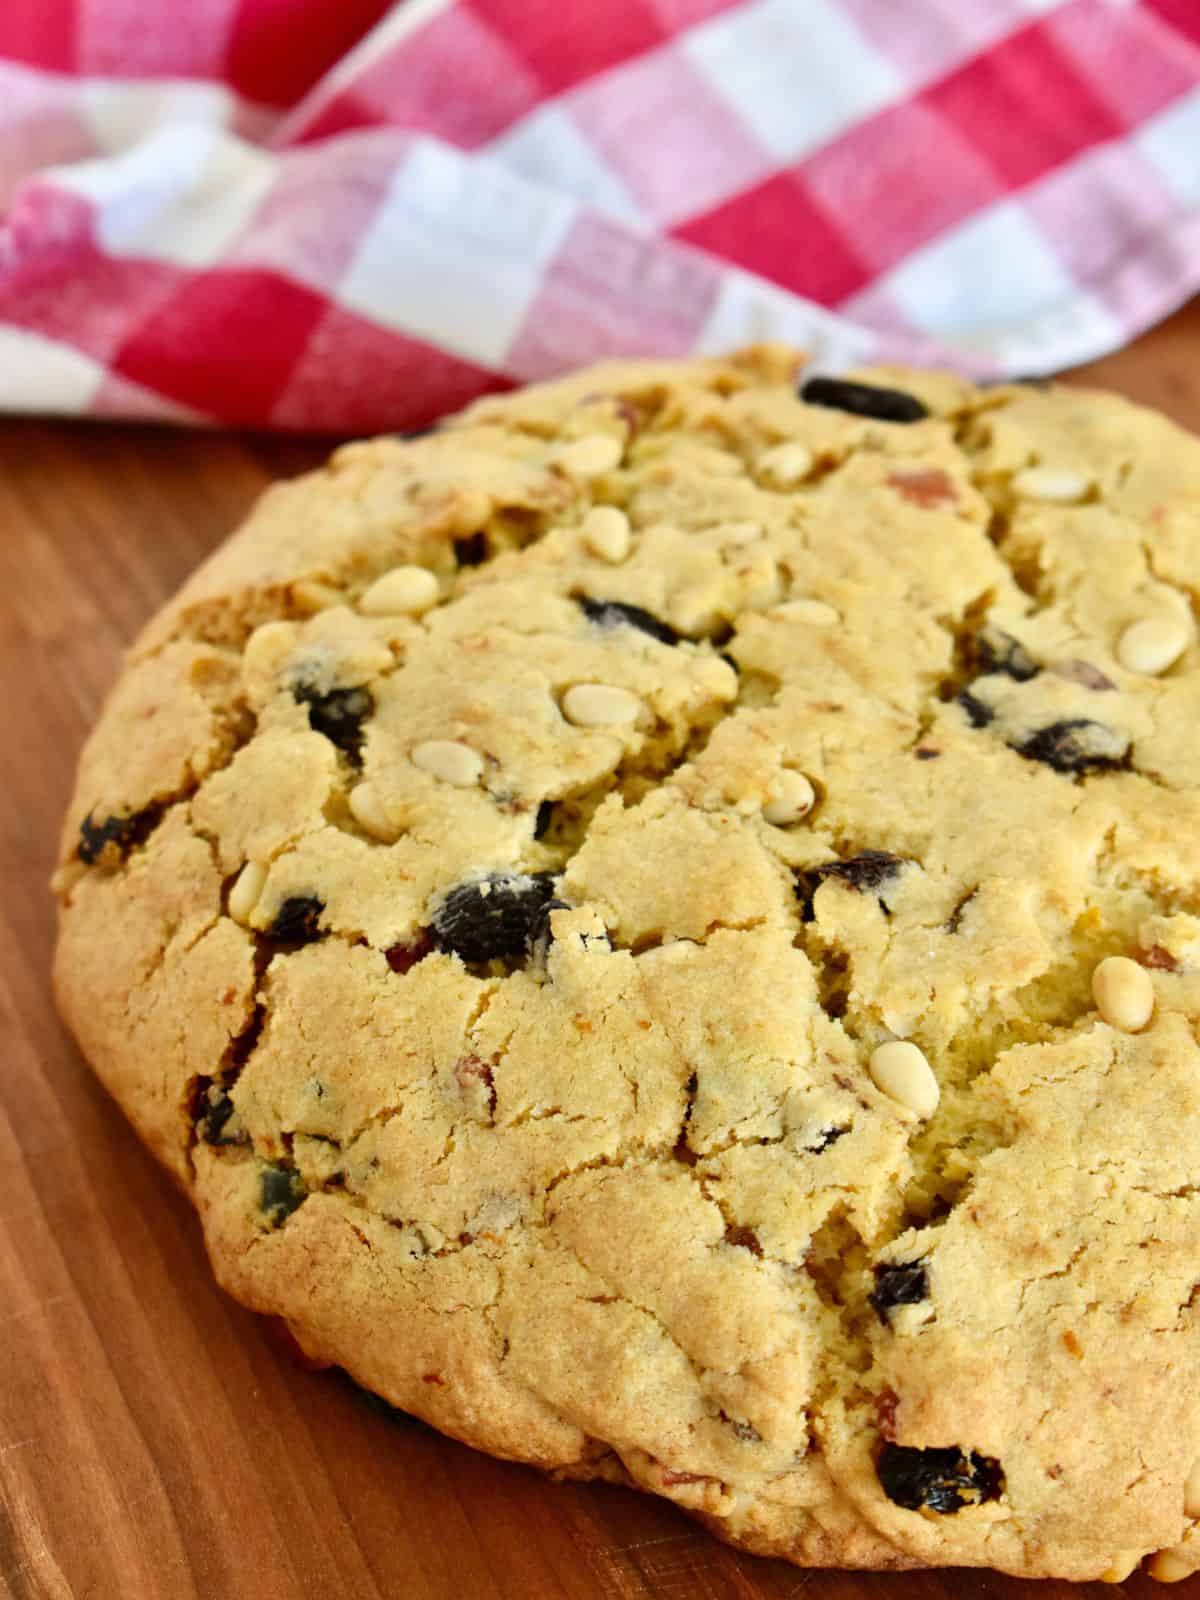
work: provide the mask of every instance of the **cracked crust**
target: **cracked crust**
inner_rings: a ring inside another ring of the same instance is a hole
[[[1200,856],[1199,651],[1154,677],[1123,668],[1117,642],[1135,621],[1186,622],[1200,588],[1200,446],[1162,419],[1110,396],[893,372],[865,376],[919,397],[928,419],[883,423],[797,399],[795,353],[764,347],[721,362],[613,365],[476,405],[427,438],[348,446],[323,471],[278,488],[143,633],[85,751],[63,837],[56,978],[62,1009],[94,1067],[197,1205],[218,1278],[251,1308],[285,1317],[306,1352],[472,1445],[564,1475],[627,1481],[675,1500],[732,1542],[815,1566],[981,1565],[1027,1576],[1120,1577],[1156,1550],[1164,1576],[1200,1568],[1200,1538],[1183,1487],[1200,1452],[1196,1389],[1200,1131]],[[447,891],[498,874],[508,887],[503,959],[463,962],[442,911]],[[1117,1032],[1093,1011],[1090,974],[1110,954],[1133,955],[1153,977],[1157,1009],[1145,1032]],[[925,1122],[878,1090],[867,1069],[873,1047],[897,1036],[921,1046],[941,1086],[938,1110]],[[420,565],[439,580],[430,609],[383,617],[361,596],[397,565]],[[580,683],[621,690],[589,707],[638,706],[634,721],[568,720],[563,696]],[[782,825],[764,816],[782,768],[806,777],[816,804]],[[1079,480],[1077,504],[1021,498],[1030,465]],[[584,522],[596,504],[621,508],[633,532],[598,544]],[[463,755],[411,759],[428,740],[467,746]]]

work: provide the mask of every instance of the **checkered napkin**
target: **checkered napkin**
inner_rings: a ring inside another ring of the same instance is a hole
[[[771,337],[805,345],[828,367],[872,359],[941,361],[980,373],[1050,371],[1124,342],[1200,287],[1200,0],[403,0],[0,0],[0,408],[348,431],[413,426],[480,393],[613,353],[686,355]]]

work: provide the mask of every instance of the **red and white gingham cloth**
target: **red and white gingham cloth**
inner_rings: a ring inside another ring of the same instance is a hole
[[[1200,288],[1200,0],[403,0],[0,0],[0,408],[355,431],[416,425],[486,389],[544,376],[609,353],[707,353],[765,337],[805,344],[826,367],[869,359],[943,361],[982,373],[1046,371],[1082,361],[1126,340]]]

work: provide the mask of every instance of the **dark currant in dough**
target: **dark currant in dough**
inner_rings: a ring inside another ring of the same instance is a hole
[[[268,931],[268,937],[280,943],[295,944],[309,943],[320,937],[319,920],[325,905],[319,898],[312,896],[288,897],[282,902]]]
[[[552,912],[558,909],[570,909],[567,901],[553,897],[544,902],[535,917],[531,926],[527,943],[527,953],[534,962],[544,964],[553,936],[550,919]]]
[[[824,376],[809,378],[800,388],[800,398],[807,403],[834,409],[877,420],[901,423],[911,423],[928,417],[927,407],[916,397],[903,391],[876,385]]]
[[[459,567],[473,567],[481,565],[486,561],[488,553],[487,540],[484,531],[479,532],[454,542],[455,561]]]
[[[826,864],[815,869],[813,876],[818,879],[835,878],[859,892],[877,890],[897,874],[903,864],[903,859],[895,854],[873,849],[867,849],[850,858]]]
[[[633,627],[665,644],[672,645],[678,643],[680,637],[676,630],[641,607],[623,602],[595,600],[587,597],[581,597],[579,603],[589,621],[602,628],[609,629],[625,625]]]
[[[307,1192],[299,1175],[294,1169],[280,1165],[269,1165],[264,1167],[260,1175],[260,1209],[273,1226],[279,1226],[297,1209],[306,1197]]]
[[[369,691],[361,687],[321,691],[312,684],[302,680],[293,686],[293,694],[296,700],[308,706],[310,727],[327,738],[355,763],[360,762],[364,723],[374,710],[374,701]]]
[[[964,1508],[998,1498],[1003,1491],[1004,1477],[999,1462],[974,1452],[967,1454],[957,1447],[923,1449],[888,1443],[883,1446],[877,1461],[877,1475],[886,1495],[896,1504],[910,1510],[926,1509],[941,1514],[953,1514]]]
[[[813,918],[813,898],[821,882],[828,878],[834,879],[859,892],[876,892],[893,878],[904,864],[902,858],[889,852],[867,849],[852,857],[796,873],[796,893],[801,903],[802,920],[809,923]]]
[[[887,1323],[892,1307],[921,1303],[928,1298],[928,1278],[924,1262],[919,1262],[879,1265],[874,1268],[876,1284],[869,1298],[881,1320]]]
[[[501,873],[457,885],[447,893],[433,919],[433,937],[439,950],[457,955],[468,964],[483,964],[494,960],[511,961],[524,959],[554,897],[551,874],[530,875]]]
[[[219,1084],[210,1084],[200,1099],[196,1129],[198,1137],[208,1144],[214,1146],[223,1146],[244,1142],[244,1136],[239,1134],[227,1134],[225,1130],[234,1112],[234,1104],[227,1090]]]
[[[966,714],[971,726],[975,728],[981,728],[986,726],[994,720],[995,713],[991,708],[965,689],[958,697],[958,703]]]
[[[154,807],[139,812],[111,814],[97,823],[92,812],[80,823],[79,858],[85,865],[95,865],[111,849],[116,856],[122,858],[137,844],[144,842],[157,817]]]
[[[982,634],[977,641],[977,655],[980,674],[1004,674],[1018,682],[1029,681],[1039,674],[1041,668],[1021,643],[1008,633],[998,630],[992,630]]]
[[[1104,725],[1084,718],[1056,722],[1036,732],[1022,743],[1014,746],[1022,756],[1045,764],[1061,773],[1081,773],[1091,770],[1118,768],[1123,764],[1128,753],[1128,741]]]

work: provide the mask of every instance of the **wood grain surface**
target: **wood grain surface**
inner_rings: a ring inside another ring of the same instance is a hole
[[[415,1423],[378,1415],[343,1377],[301,1371],[272,1340],[268,1326],[227,1300],[211,1282],[195,1219],[90,1075],[54,1016],[48,982],[53,910],[44,885],[78,747],[133,631],[230,528],[269,479],[320,461],[329,442],[189,434],[134,427],[14,421],[0,423],[0,711],[4,721],[0,790],[0,1594],[15,1600],[321,1600],[777,1600],[807,1594],[834,1600],[1064,1599],[1083,1590],[963,1573],[894,1576],[814,1574],[732,1553],[664,1504],[613,1488],[552,1485],[528,1470],[483,1458]],[[1200,302],[1085,375],[1160,407],[1200,431]],[[1130,1596],[1162,1592],[1139,1577],[1122,1586]]]

